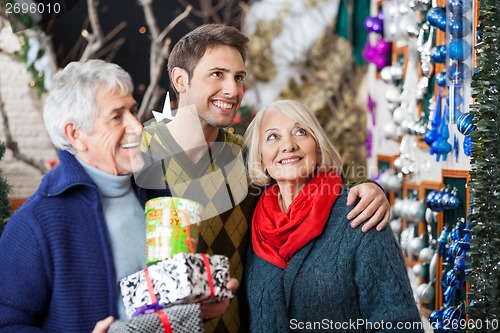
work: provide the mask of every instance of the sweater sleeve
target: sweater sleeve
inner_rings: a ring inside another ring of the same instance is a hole
[[[14,214],[8,223],[4,232],[0,238],[0,332],[14,332],[18,333],[43,332],[38,328],[41,324],[40,319],[50,298],[48,277],[45,266],[47,257],[45,251],[40,246],[39,239],[41,235],[40,230],[34,230],[38,224],[32,223],[33,217],[26,214]]]
[[[355,281],[358,288],[360,309],[363,316],[366,332],[423,332],[423,327],[413,294],[401,250],[390,228],[386,228],[379,233],[370,230],[363,238],[356,254]]]

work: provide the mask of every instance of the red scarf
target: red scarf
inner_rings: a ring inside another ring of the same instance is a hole
[[[307,183],[290,205],[286,213],[281,210],[278,197],[279,187],[275,184],[267,188],[259,200],[252,221],[252,243],[255,253],[263,259],[279,267],[284,269],[295,253],[316,237],[320,235],[327,221],[332,207],[342,189],[342,181],[340,176],[335,172],[317,174]]]

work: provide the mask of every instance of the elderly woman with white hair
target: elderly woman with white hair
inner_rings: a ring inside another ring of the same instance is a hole
[[[253,214],[251,244],[247,258],[245,274],[252,332],[324,331],[352,332],[423,332],[400,247],[389,227],[378,233],[373,229],[365,233],[360,228],[352,229],[347,218],[350,208],[346,206],[347,194],[341,179],[341,157],[312,113],[300,103],[288,100],[273,102],[259,112],[248,128],[245,137],[248,150],[248,170],[253,183],[266,187]]]

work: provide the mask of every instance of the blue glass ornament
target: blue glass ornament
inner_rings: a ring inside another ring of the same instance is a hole
[[[466,255],[465,255],[456,256],[456,257],[454,261],[454,269],[465,272],[465,271],[471,269],[469,268],[471,267],[466,265],[467,259]]]
[[[449,43],[448,48],[448,54],[451,59],[459,61],[463,61],[469,58],[472,54],[472,49],[468,42],[463,39],[454,39]]]
[[[471,31],[472,29],[472,25],[470,21],[470,20],[465,17],[461,16],[460,16],[452,18],[448,24],[449,32],[453,38],[461,38],[468,35]]]
[[[443,7],[434,7],[430,9],[429,9],[427,13],[427,19],[430,24],[434,26],[439,28],[439,25],[443,25],[442,24],[443,19],[445,23],[445,28],[444,32],[446,29],[446,9]]]
[[[463,98],[455,88],[453,95],[453,102],[455,107],[460,105],[462,104],[464,99]],[[452,94],[448,94],[447,98],[446,96],[446,101],[447,105],[450,105],[450,99]]]
[[[476,129],[476,125],[474,124],[473,123],[474,115],[470,113],[464,113],[458,117],[457,122],[457,128],[460,133],[464,135],[470,135],[470,133]]]
[[[458,140],[456,134],[454,134],[453,147],[453,153],[455,160],[456,163],[460,162],[459,161],[459,147]]]
[[[443,332],[444,322],[443,324],[442,317],[442,311],[440,310],[433,310],[429,315],[429,321],[431,324],[432,328],[433,328],[435,333],[439,332]]]
[[[437,74],[436,73],[435,80],[436,84],[440,87],[445,87],[446,85],[446,73],[447,72],[443,71]]]
[[[472,154],[472,142],[470,136],[466,136],[464,139],[463,146],[464,154],[467,156],[471,156]]]
[[[424,136],[424,140],[428,146],[429,145],[432,149],[432,144],[434,143],[438,136],[438,128],[441,121],[441,87],[439,87],[438,92],[435,110],[434,112],[434,116],[431,122],[431,128],[426,132]],[[434,151],[432,150],[429,154],[433,155]],[[445,80],[446,82],[446,77]]]
[[[476,37],[477,43],[481,43],[482,42],[483,32],[482,30],[477,30],[476,33]]]
[[[431,56],[435,63],[444,63],[446,60],[446,45],[440,45],[433,47],[431,51]]]
[[[471,77],[471,71],[469,67],[465,64],[460,62],[456,62],[452,64],[447,68],[448,79],[449,78],[450,79],[452,83],[457,84],[462,83],[466,80],[469,80]]]
[[[460,200],[456,195],[452,195],[449,200],[449,209],[456,209],[458,208],[460,204]]]
[[[449,10],[455,15],[459,15],[468,12],[472,7],[472,0],[448,0],[447,2]]]
[[[466,253],[464,251],[463,249],[458,242],[454,242],[450,247],[450,252],[453,257],[462,256]]]
[[[438,255],[441,256],[444,254],[444,250],[450,236],[450,232],[448,230],[444,229],[443,229],[438,239]]]
[[[449,129],[445,119],[447,118],[446,105],[444,112],[445,116],[442,117],[441,122],[438,133],[440,137],[432,145],[436,144],[435,148],[436,154],[436,161],[439,162],[441,156],[444,162],[446,161],[447,155],[452,150],[452,146],[448,143],[449,133]]]

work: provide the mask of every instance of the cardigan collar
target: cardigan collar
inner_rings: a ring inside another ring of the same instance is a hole
[[[74,155],[67,151],[58,150],[59,161],[59,165],[54,169],[48,172],[46,176],[43,179],[40,185],[40,193],[48,197],[59,196],[67,190],[76,186],[89,186],[98,189],[96,185],[78,161]]]

